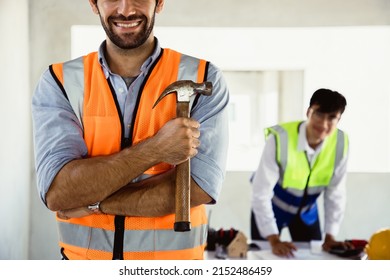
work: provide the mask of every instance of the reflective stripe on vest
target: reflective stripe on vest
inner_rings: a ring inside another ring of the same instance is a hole
[[[266,136],[272,133],[275,137],[276,147],[276,159],[279,166],[280,176],[277,186],[275,186],[275,194],[272,201],[275,205],[284,211],[295,215],[299,209],[303,195],[307,185],[307,196],[308,198],[302,208],[302,212],[309,209],[316,199],[329,184],[334,174],[335,165],[336,167],[345,155],[348,147],[348,140],[346,134],[342,131],[338,129],[325,139],[321,151],[311,169],[304,151],[297,151],[298,141],[298,134],[300,122],[291,122],[267,128],[265,131]]]
[[[142,218],[126,217],[125,222],[126,226],[123,243],[124,260],[128,254],[128,259],[172,259],[202,259],[204,246],[207,240],[207,221],[204,215],[204,207],[191,208],[191,231],[187,232],[180,232],[176,233],[172,229],[174,221],[170,215],[160,218]],[[114,220],[115,216],[109,215],[91,215],[83,218],[66,220],[57,219],[58,223],[60,246],[65,248],[65,255],[70,259],[112,259],[113,244],[115,231],[114,224]],[[89,227],[89,224],[94,226]],[[98,225],[102,227],[95,227]]]
[[[108,155],[117,152],[121,149],[122,133],[121,117],[115,103],[113,95],[99,63],[97,53],[92,53],[86,56],[61,64],[51,65],[53,70],[83,128],[84,137],[88,150],[88,156]],[[207,219],[204,206],[199,206],[191,209],[191,231],[187,233],[173,232],[174,215],[153,218],[135,217],[125,217],[125,223],[123,253],[124,259],[202,259],[207,237]],[[152,105],[166,87],[174,81],[185,79],[203,83],[206,75],[207,61],[201,60],[187,56],[168,49],[164,49],[141,90],[134,114],[132,139],[134,144],[155,134],[166,122],[176,116],[176,97],[172,94],[166,97],[154,109]],[[65,221],[58,218],[60,237],[60,245],[65,248],[65,254],[71,259],[111,259],[113,247],[115,228],[114,222],[115,216],[102,214],[70,219]],[[167,164],[161,164],[148,170],[148,174],[156,174],[166,171],[172,167]]]

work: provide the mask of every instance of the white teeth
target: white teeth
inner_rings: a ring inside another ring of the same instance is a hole
[[[119,27],[128,28],[134,27],[140,24],[138,23],[140,22],[135,22],[133,23],[117,23],[118,28]]]

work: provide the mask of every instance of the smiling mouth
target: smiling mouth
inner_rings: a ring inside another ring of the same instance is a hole
[[[114,23],[115,25],[116,26],[122,28],[133,28],[139,26],[141,23],[141,21],[136,21],[132,22],[118,22]]]
[[[319,127],[315,128],[315,130],[320,133],[326,132],[325,131],[325,130],[321,128],[317,128]]]

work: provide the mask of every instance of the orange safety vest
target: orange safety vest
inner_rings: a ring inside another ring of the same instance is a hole
[[[74,259],[202,259],[207,237],[207,219],[204,205],[191,208],[190,216],[192,229],[188,232],[173,232],[174,214],[161,217],[124,217],[105,214],[95,214],[83,217],[64,220],[57,217],[59,232],[59,244],[67,258]],[[88,151],[88,157],[112,154],[121,150],[123,127],[121,123],[121,118],[108,82],[98,61],[98,53],[94,53],[60,64],[53,64],[50,69],[54,77],[71,104],[83,127],[84,138]],[[207,61],[184,55],[169,49],[162,49],[162,53],[154,65],[141,90],[135,111],[136,117],[133,124],[132,143],[134,144],[154,135],[166,122],[175,117],[176,109],[176,98],[175,94],[167,96],[156,107],[152,109],[154,103],[165,88],[174,81],[188,79],[198,82],[203,82],[207,74]],[[149,169],[146,174],[158,174],[173,168],[169,164],[163,163]]]

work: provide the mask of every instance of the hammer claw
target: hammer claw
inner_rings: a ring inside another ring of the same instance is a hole
[[[210,82],[196,83],[190,80],[179,80],[169,85],[161,94],[155,103],[154,102],[153,108],[167,95],[173,93],[177,93],[177,102],[190,102],[190,97],[195,94],[211,95],[212,91],[212,83]]]

